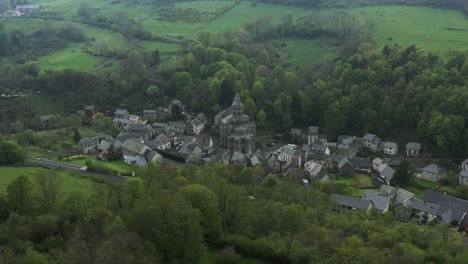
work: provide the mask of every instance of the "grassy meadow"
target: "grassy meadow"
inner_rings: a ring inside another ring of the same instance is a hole
[[[41,175],[43,175],[51,173],[51,170],[42,168],[34,167],[0,167],[0,193],[5,193],[8,184],[17,177],[22,174],[25,174],[30,176],[35,183]],[[80,177],[81,175],[77,173],[68,172],[62,171],[56,171],[57,177],[61,177],[63,180],[63,184],[62,189],[64,193],[76,192],[80,192],[84,194],[88,195],[92,193],[94,189],[94,182],[90,180]]]
[[[279,22],[284,15],[291,14],[297,19],[310,14],[327,13],[337,11],[337,9],[328,9],[322,10],[290,6],[258,3],[247,1],[238,2],[232,1],[194,1],[176,2],[175,7],[179,9],[199,11],[211,18],[211,21],[189,22],[176,18],[170,21],[157,19],[162,7],[153,5],[134,5],[127,2],[112,2],[105,0],[87,1],[94,8],[105,14],[120,13],[141,23],[143,27],[154,35],[162,37],[191,39],[195,41],[199,32],[222,32],[239,29],[246,23],[267,16],[271,17],[273,23]],[[468,45],[468,20],[461,11],[438,9],[426,7],[391,6],[354,8],[346,10],[360,19],[369,21],[373,26],[375,42],[380,48],[387,44],[397,44],[403,46],[416,45],[430,51],[443,53],[452,49],[465,49]],[[150,50],[159,49],[163,60],[174,57],[182,48],[179,44],[154,41],[129,41],[121,34],[111,30],[81,23],[83,19],[78,17],[77,12],[81,1],[69,0],[36,0],[37,3],[58,12],[61,19],[47,21],[50,27],[58,28],[70,23],[82,29],[91,44],[102,44],[110,49],[122,51],[135,50]],[[282,38],[273,41],[286,44],[289,56],[289,69],[294,69],[302,65],[323,63],[334,58],[338,44],[336,40],[324,38],[308,39]],[[100,65],[110,59],[102,57],[97,57],[81,52],[81,43],[74,43],[65,48],[39,58],[39,64],[43,70],[67,67],[86,70],[94,70],[101,69]],[[21,17],[5,21],[6,29],[19,28],[29,35],[38,30],[44,25],[44,20],[30,17]],[[227,10],[224,14],[221,10]]]

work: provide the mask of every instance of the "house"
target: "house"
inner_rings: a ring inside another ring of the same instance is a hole
[[[127,139],[121,146],[122,152],[124,156],[130,156],[135,157],[140,155],[144,155],[145,152],[150,149],[144,142],[133,139]]]
[[[16,17],[21,16],[21,13],[19,11],[15,10],[7,10],[5,14],[6,17]]]
[[[129,115],[128,118],[132,124],[133,123],[136,124],[140,122],[140,117],[137,115]]]
[[[152,162],[162,164],[163,162],[163,157],[157,152],[148,148],[144,152],[144,153],[134,156],[125,156],[124,154],[124,163],[125,163],[132,166],[140,166],[138,167],[144,166],[150,162]]]
[[[119,157],[119,145],[117,140],[113,139],[104,139],[102,140],[98,139],[97,151],[96,156],[97,159],[107,161],[113,160],[117,160]]]
[[[379,168],[379,175],[386,185],[390,185],[391,181],[392,180],[394,176],[395,170],[392,168],[387,164],[382,164]]]
[[[197,163],[201,162],[201,161],[203,157],[203,151],[201,147],[197,145],[195,145],[192,151],[188,156],[187,161],[193,163]]]
[[[40,122],[42,129],[49,129],[50,125],[50,121],[51,115],[43,115],[39,117],[40,121]]]
[[[155,131],[152,127],[151,125],[146,125],[131,123],[130,123],[125,126],[124,126],[122,130],[119,134],[126,134],[130,135],[132,134],[140,136],[145,139],[152,139],[154,136]]]
[[[168,123],[168,127],[173,128],[177,134],[185,134],[186,128],[185,122],[183,121],[171,121]]]
[[[461,169],[464,170],[468,170],[468,159],[467,159],[462,162],[461,163]]]
[[[363,145],[364,147],[369,149],[374,152],[377,152],[380,144],[381,143],[381,139],[378,137],[376,135],[367,133],[367,134],[364,135],[363,140]]]
[[[158,150],[169,150],[171,147],[171,139],[164,134],[160,134],[162,135],[157,136],[154,141],[155,141],[154,147]]]
[[[389,210],[390,200],[388,196],[382,195],[380,193],[376,191],[366,190],[362,198],[363,199],[372,201],[373,204],[376,209],[382,213],[386,213]]]
[[[468,201],[453,197],[441,192],[426,190],[423,197],[424,202],[438,205],[437,216],[436,222],[443,222],[448,223],[455,226],[459,226],[461,224],[468,212]]]
[[[213,152],[213,148],[214,144],[212,138],[209,136],[200,134],[197,138],[197,140],[204,153],[210,154],[209,153]]]
[[[354,168],[351,163],[347,157],[344,157],[338,164],[338,168],[340,175],[347,176],[351,176],[356,173],[355,172]]]
[[[442,179],[443,173],[441,169],[436,165],[435,164],[431,164],[421,169],[419,176],[421,179],[432,182],[438,182]]]
[[[304,167],[306,172],[309,174],[310,178],[310,179],[314,179],[318,177],[319,175],[323,170],[323,166],[319,163],[312,161],[306,162]]]
[[[286,165],[287,165],[283,158],[282,157],[280,152],[274,151],[276,152],[270,152],[266,158],[267,164],[267,166],[270,171],[277,172],[281,172]]]
[[[406,190],[402,188],[389,186],[390,185],[381,185],[379,189],[379,195],[387,196],[389,198],[390,202],[390,207],[395,207],[395,206],[400,204],[404,201],[408,199],[416,196],[415,194]]]
[[[117,118],[124,119],[128,119],[130,114],[126,109],[117,109],[114,114],[114,117]]]
[[[246,155],[239,151],[234,151],[231,157],[230,164],[237,164],[243,167],[245,167],[247,166],[247,162],[248,158],[247,159]]]
[[[464,184],[468,185],[468,171],[466,168],[465,170],[461,170],[459,173],[459,184]]]
[[[97,107],[93,105],[86,105],[84,109],[85,116],[89,118],[95,117],[93,116],[96,115],[98,111]]]
[[[207,120],[204,114],[200,114],[194,117],[192,116],[188,118],[186,126],[187,132],[187,133],[191,135],[198,135],[204,128],[207,121]]]
[[[290,136],[291,142],[297,144],[301,144],[304,140],[304,134],[302,130],[303,129],[291,128],[290,131]]]
[[[415,198],[411,198],[409,201],[411,208],[412,206],[413,212],[413,217],[416,218],[417,222],[420,224],[426,225],[432,222],[437,219],[440,207],[439,205],[423,201]]]
[[[121,128],[126,126],[126,125],[130,124],[130,120],[125,118],[114,118],[113,121],[117,126]]]
[[[84,138],[83,138],[78,142],[77,147],[79,152],[86,155],[92,153],[96,152],[97,142],[94,140],[88,137]]]
[[[373,206],[373,204],[371,200],[364,199],[348,196],[346,196],[338,194],[332,194],[331,197],[331,201],[334,205],[334,210],[340,212],[345,212],[351,210],[363,210],[367,212],[369,212]]]
[[[468,184],[468,158],[461,163],[461,171],[459,173],[459,184]]]
[[[320,143],[319,138],[319,127],[314,126],[310,126],[309,128],[308,126],[307,137],[307,141],[308,145],[317,144],[319,144]]]
[[[342,160],[347,156],[343,155],[328,155],[330,156],[326,156],[326,160],[325,167],[330,170],[338,170],[338,165],[341,160]]]
[[[18,5],[15,7],[15,11],[20,13],[21,15],[26,14],[30,14],[39,12],[44,9],[43,8],[41,5]]]
[[[406,144],[406,156],[413,157],[419,157],[421,149],[421,144],[412,142],[410,142]]]
[[[383,147],[383,152],[388,155],[396,155],[398,152],[398,147],[397,143],[391,142],[384,142]]]
[[[300,150],[294,145],[289,145],[291,144],[284,146],[281,150],[281,154],[282,158],[285,162],[293,167],[301,167],[302,165],[302,154]]]
[[[383,166],[383,160],[377,157],[378,158],[375,158],[372,162],[372,166],[373,170],[379,172],[379,169],[382,164]]]
[[[347,135],[343,135],[338,138],[337,147],[335,154],[338,155],[344,155],[350,157],[348,158],[352,158],[356,156],[359,150],[359,145],[355,138]]]

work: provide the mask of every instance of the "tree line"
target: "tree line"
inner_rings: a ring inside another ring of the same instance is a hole
[[[368,214],[356,211],[343,214],[335,213],[330,203],[328,193],[335,191],[332,183],[310,187],[298,187],[294,180],[287,178],[279,183],[272,176],[263,181],[264,173],[261,168],[245,168],[214,164],[205,167],[163,168],[152,164],[137,171],[139,177],[131,178],[126,184],[97,183],[89,196],[78,193],[63,193],[63,179],[53,171],[35,176],[35,180],[26,175],[19,176],[7,186],[5,195],[0,195],[0,256],[9,263],[197,263],[206,253],[208,248],[219,253],[215,263],[237,263],[241,256],[254,258],[269,263],[424,263],[430,262],[445,263],[464,263],[467,256],[462,236],[442,224],[434,227],[422,228],[416,225],[398,223],[391,212],[383,215],[373,211]]]

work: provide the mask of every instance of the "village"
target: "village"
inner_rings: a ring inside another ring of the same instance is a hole
[[[112,161],[119,160],[131,166],[144,166],[151,162],[162,164],[170,161],[180,165],[187,163],[202,164],[217,162],[229,165],[235,164],[242,167],[260,167],[265,171],[263,181],[270,175],[280,180],[286,177],[295,179],[299,185],[308,186],[317,182],[325,183],[333,181],[335,177],[351,178],[355,175],[364,175],[370,179],[376,188],[366,190],[360,197],[333,193],[331,199],[337,212],[352,210],[376,211],[382,213],[393,210],[398,220],[405,221],[412,219],[422,225],[445,222],[464,230],[468,227],[468,201],[456,198],[438,190],[425,190],[422,197],[393,183],[394,173],[403,160],[417,161],[424,155],[424,148],[420,143],[409,142],[402,151],[397,143],[384,141],[376,135],[367,133],[361,137],[345,135],[339,136],[336,142],[328,141],[327,135],[322,134],[319,127],[310,126],[304,129],[292,128],[289,135],[276,134],[272,136],[273,141],[262,143],[256,139],[257,134],[255,122],[243,113],[243,104],[237,94],[231,106],[217,114],[211,122],[203,113],[194,114],[179,100],[175,99],[166,107],[143,111],[141,115],[132,114],[125,109],[116,109],[113,113],[106,109],[103,114],[110,117],[120,130],[116,138],[104,134],[83,138],[77,143],[77,153],[93,157],[101,161]],[[435,164],[424,164],[414,175],[417,179],[431,183],[439,183],[448,172]],[[468,158],[459,165],[458,184],[468,184]],[[78,114],[90,119],[100,112],[96,105],[86,105]],[[43,128],[47,130],[50,115],[39,117]]]
[[[6,19],[14,17],[26,16],[41,13],[48,12],[51,10],[46,9],[41,5],[34,5],[30,4],[32,5],[18,5],[14,8],[16,9],[7,10],[4,14],[0,14],[0,18],[2,15],[4,19]]]

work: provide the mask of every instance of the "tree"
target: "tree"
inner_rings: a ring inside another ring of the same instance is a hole
[[[244,107],[244,113],[250,117],[251,118],[252,118],[256,117],[257,109],[256,105],[252,98],[248,98],[245,102]]]
[[[1,141],[0,144],[0,164],[15,164],[22,163],[24,160],[24,154],[22,148],[16,143],[12,141]]]
[[[218,238],[221,228],[221,220],[219,216],[218,199],[214,191],[204,186],[195,184],[182,187],[178,193],[192,205],[192,207],[200,211],[201,215],[201,225],[205,231],[205,234],[209,242],[214,242]]]
[[[408,160],[404,160],[396,170],[392,179],[391,182],[393,186],[407,187],[410,186],[413,180],[414,169],[413,169],[411,164]]]
[[[256,116],[256,122],[259,128],[263,129],[266,128],[266,121],[267,115],[264,109],[260,109]]]
[[[135,204],[135,201],[141,198],[142,197],[144,192],[143,181],[141,178],[136,177],[134,178],[130,178],[127,182],[124,189],[124,198],[126,202],[128,208],[133,208]]]
[[[61,189],[63,185],[63,180],[60,176],[55,173],[49,173],[51,174],[40,175],[37,180],[38,185],[40,193],[40,204],[42,212],[50,212],[54,210],[56,206],[57,201],[61,194]]]
[[[17,213],[21,215],[28,214],[32,214],[34,207],[34,201],[33,194],[34,186],[29,176],[22,174],[13,180],[7,187],[7,199],[9,211]]]

